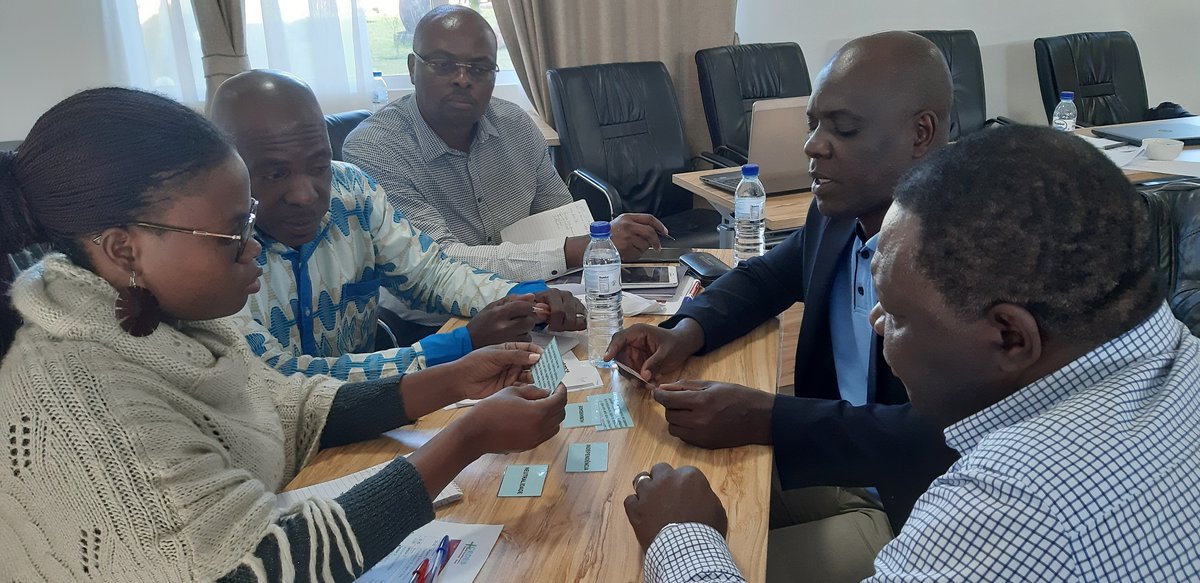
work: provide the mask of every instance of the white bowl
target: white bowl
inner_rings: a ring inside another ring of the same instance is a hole
[[[1174,160],[1179,156],[1183,149],[1184,143],[1178,140],[1162,138],[1145,138],[1142,143],[1146,150],[1147,157],[1153,160]]]

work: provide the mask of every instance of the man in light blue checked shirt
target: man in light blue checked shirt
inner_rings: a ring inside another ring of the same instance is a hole
[[[263,248],[258,260],[264,271],[259,292],[251,296],[242,316],[248,343],[261,358],[283,373],[324,374],[351,381],[370,379],[455,360],[476,347],[527,338],[537,321],[547,322],[552,330],[578,330],[586,324],[581,302],[564,292],[548,289],[543,281],[516,283],[447,257],[432,239],[415,229],[390,203],[376,182],[353,165],[333,161],[323,116],[310,88],[285,72],[251,71],[226,80],[214,99],[214,118],[233,138],[250,172],[252,194],[259,200],[257,235]],[[449,333],[431,335],[410,346],[375,352],[376,312],[381,286],[417,310],[473,317],[469,325]]]
[[[945,425],[946,442],[962,456],[924,492],[899,536],[879,553],[871,581],[1200,581],[1200,506],[1193,498],[1200,485],[1200,344],[1164,303],[1144,203],[1120,170],[1095,148],[1068,134],[1028,125],[978,132],[931,156],[900,183],[882,229],[873,269],[879,300],[871,319],[884,340],[884,356],[906,386],[914,407]],[[742,581],[724,542],[724,512],[704,477],[693,469],[659,466],[637,482],[626,504],[633,528],[647,549],[645,568],[647,581]]]

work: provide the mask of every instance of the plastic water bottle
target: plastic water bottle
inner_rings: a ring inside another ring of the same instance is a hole
[[[591,222],[590,229],[591,240],[586,248],[583,260],[583,276],[586,294],[588,349],[589,361],[595,366],[608,369],[616,365],[611,361],[605,361],[603,357],[613,335],[623,328],[621,273],[621,261],[619,253],[611,240],[611,228],[609,222]]]
[[[1073,101],[1074,95],[1072,91],[1062,91],[1060,94],[1060,101],[1053,111],[1052,120],[1052,128],[1060,130],[1070,132],[1075,130],[1078,113],[1077,108]]]
[[[735,230],[734,257],[737,264],[765,253],[764,223],[765,190],[758,177],[759,169],[756,164],[747,164],[742,166],[742,178],[735,190],[734,199]]]
[[[385,106],[386,106],[389,100],[388,95],[388,88],[384,79],[381,71],[373,71],[371,85],[371,109],[372,113],[377,112]]]

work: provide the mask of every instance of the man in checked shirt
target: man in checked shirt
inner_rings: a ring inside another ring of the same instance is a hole
[[[1070,135],[1044,128],[1012,126],[976,133],[932,155],[901,182],[883,225],[874,270],[879,302],[871,314],[876,332],[884,337],[884,356],[906,387],[914,407],[943,425],[946,442],[962,455],[917,502],[901,533],[878,554],[870,581],[1200,581],[1200,507],[1193,499],[1200,482],[1200,344],[1164,302],[1151,248],[1146,205],[1122,172],[1098,150]],[[624,502],[639,541],[646,550],[646,581],[743,581],[722,537],[727,523],[721,503],[699,470],[659,465],[635,478],[635,493]]]
[[[499,231],[528,216],[571,203],[571,195],[553,167],[544,139],[526,112],[513,104],[492,96],[497,69],[497,43],[494,31],[482,16],[465,6],[445,5],[426,14],[416,28],[408,68],[415,92],[391,103],[365,121],[349,135],[343,148],[345,159],[363,169],[380,183],[395,206],[420,230],[430,235],[448,254],[515,281],[551,279],[580,266],[589,237],[585,234],[522,244],[500,241]],[[647,249],[659,247],[659,236],[668,234],[666,227],[651,214],[625,213],[612,221],[612,240],[625,261],[639,258]]]

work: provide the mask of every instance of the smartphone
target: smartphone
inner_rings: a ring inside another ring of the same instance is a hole
[[[622,288],[627,289],[672,287],[678,285],[678,268],[674,265],[633,265],[621,267],[621,280]]]

